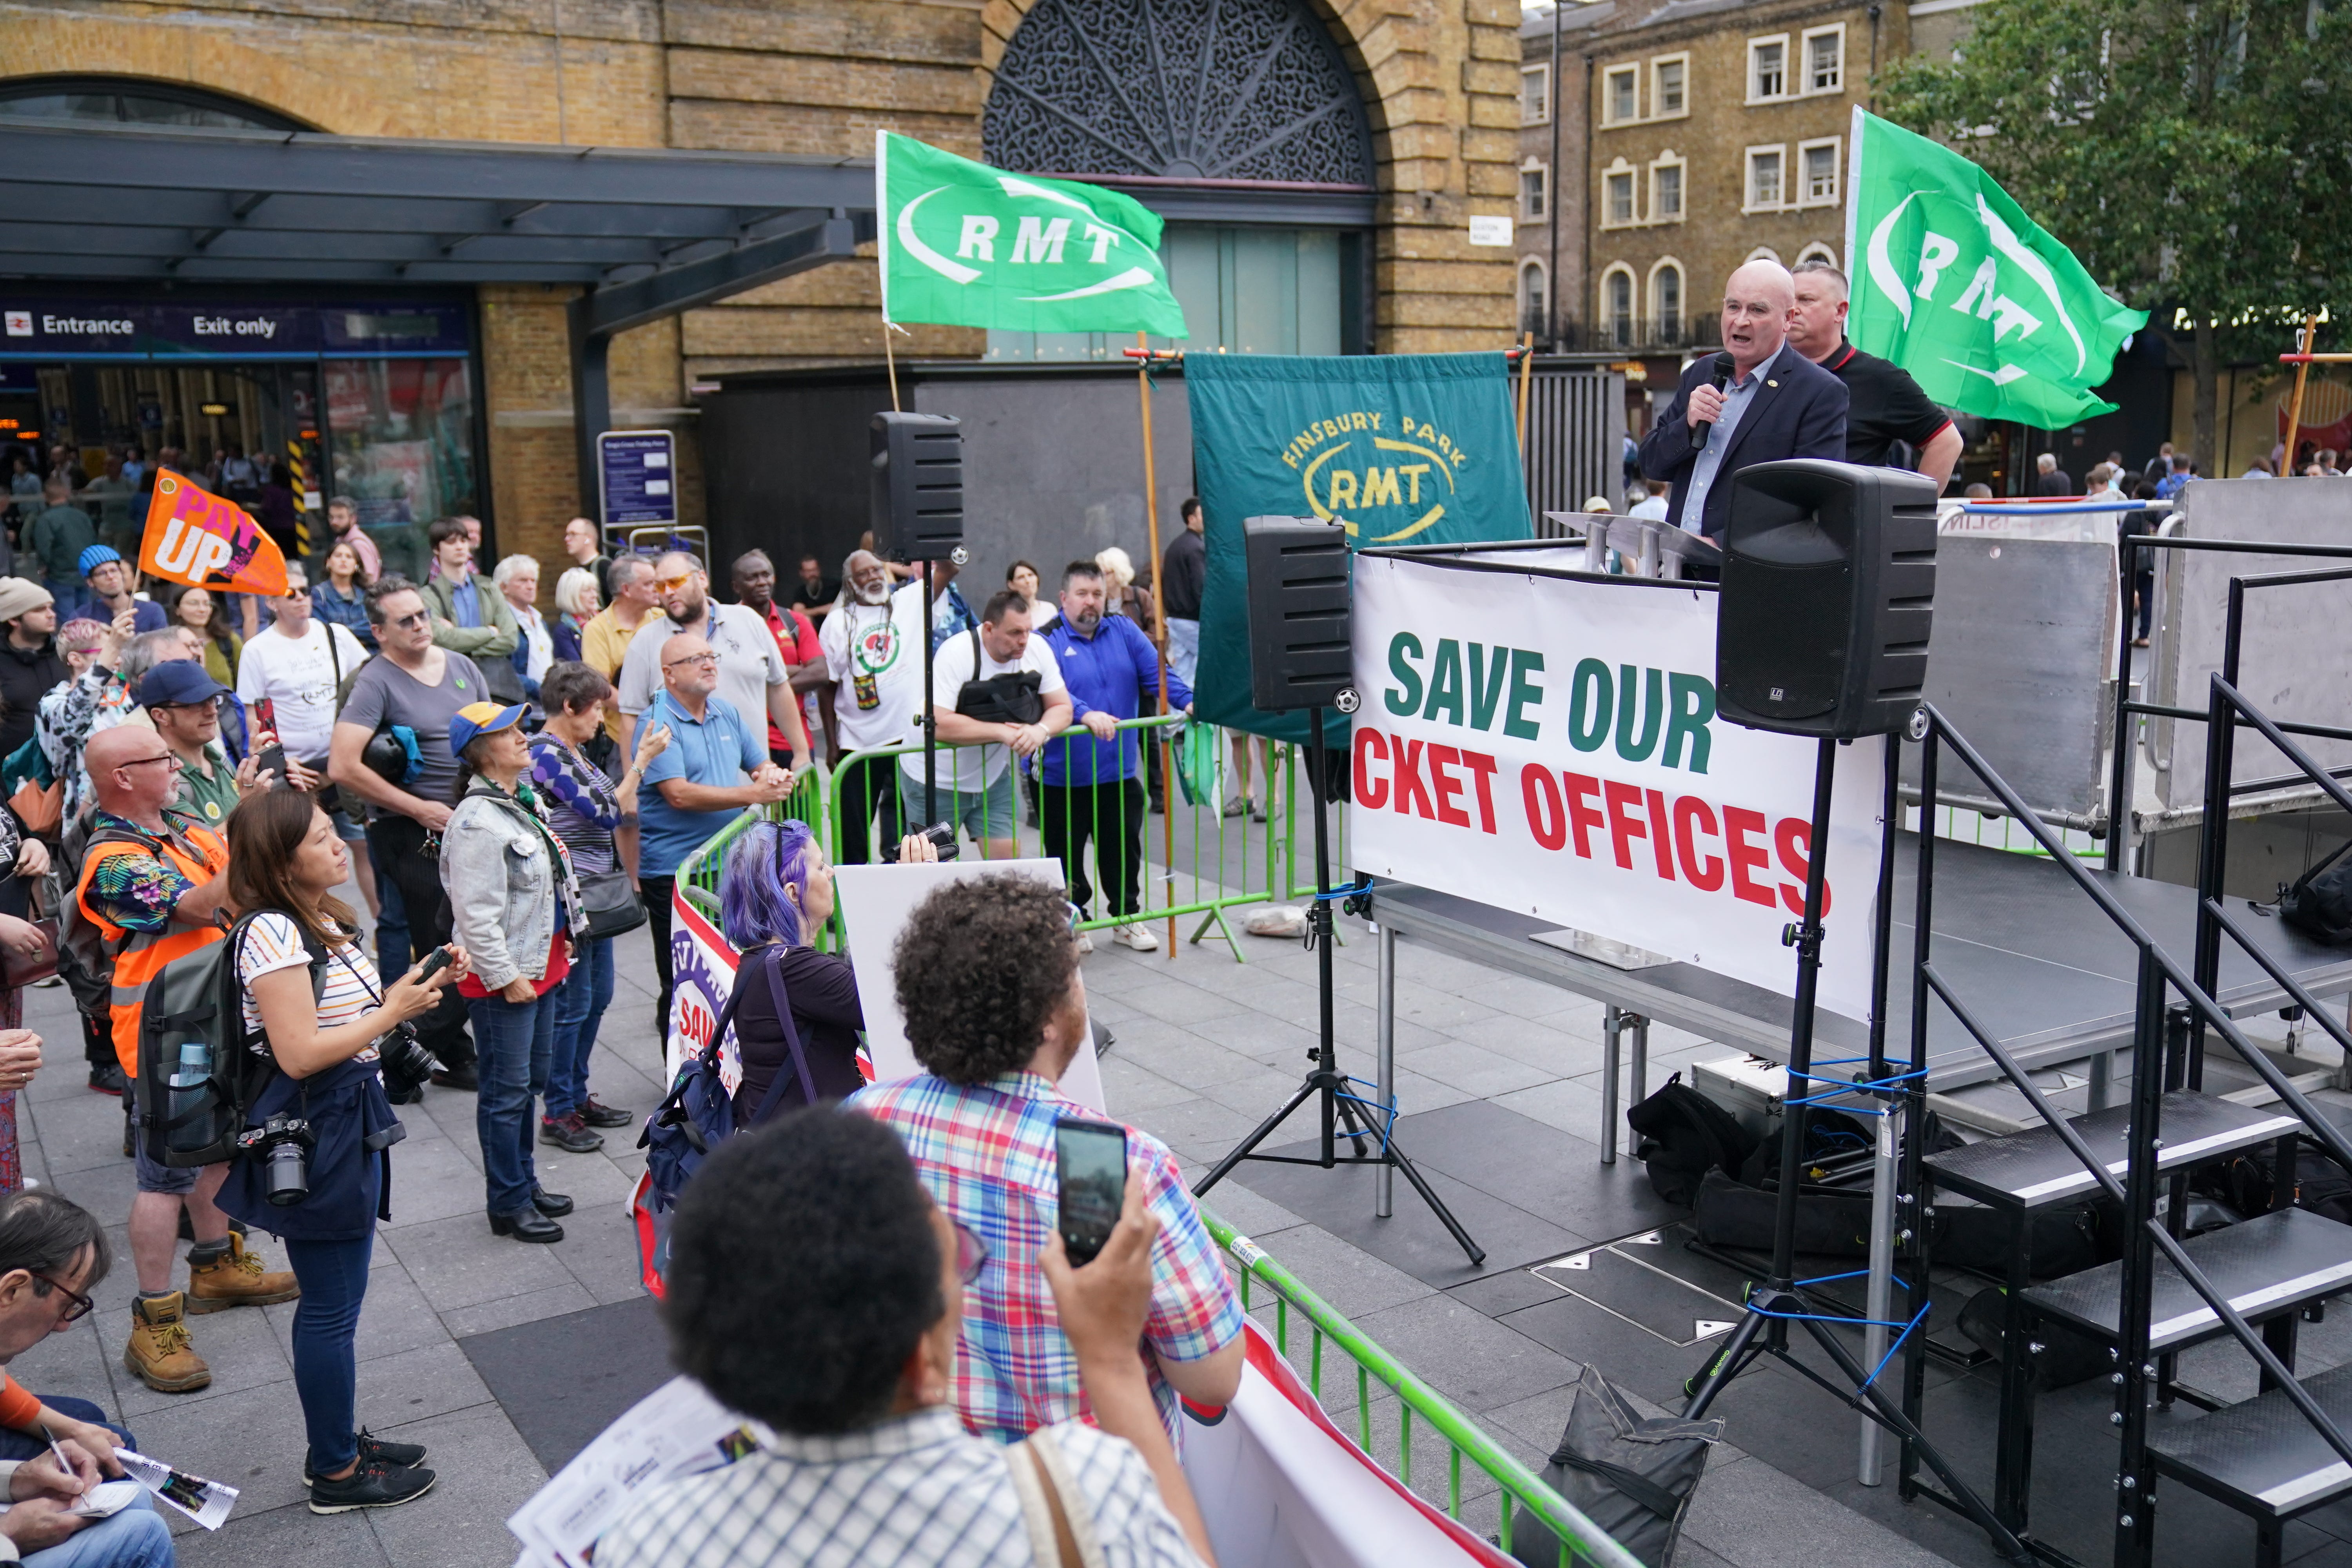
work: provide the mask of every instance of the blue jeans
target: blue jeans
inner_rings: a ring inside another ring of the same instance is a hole
[[[397,883],[385,872],[380,863],[371,863],[377,883],[380,910],[376,924],[377,962],[380,973],[389,982],[404,974],[412,966],[411,940],[404,904]]]
[[[554,1005],[555,1016],[551,1060],[546,1085],[544,1114],[551,1119],[582,1110],[588,1097],[589,1063],[604,1016],[614,995],[615,977],[612,938],[579,942],[568,978],[545,1000]]]
[[[368,1283],[373,1232],[346,1241],[285,1240],[284,1247],[302,1292],[291,1326],[294,1380],[303,1411],[311,1471],[320,1475],[339,1470],[356,1458],[357,1445],[354,1335]]]
[[[523,1004],[509,1003],[499,996],[467,999],[478,1061],[478,1131],[485,1172],[489,1214],[515,1215],[530,1207],[536,1182],[533,1152],[537,1130],[533,1100],[547,1089],[552,1054],[557,992]]]
[[[142,1489],[139,1496],[121,1511],[71,1535],[58,1545],[24,1556],[24,1568],[173,1568],[175,1560],[170,1530]]]

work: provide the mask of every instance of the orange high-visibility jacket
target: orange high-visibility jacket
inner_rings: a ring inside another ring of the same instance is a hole
[[[149,855],[162,859],[198,886],[225,874],[229,858],[225,843],[208,828],[183,816],[166,813],[166,823],[174,832],[160,837],[144,836],[137,842],[110,839],[93,842],[87,850],[76,895],[83,916],[99,930],[113,960],[110,1008],[112,1040],[125,1078],[135,1078],[141,1011],[148,984],[166,963],[223,938],[219,927],[172,924],[160,933],[131,931],[107,920],[90,904],[89,893],[95,872],[103,860],[116,855]]]

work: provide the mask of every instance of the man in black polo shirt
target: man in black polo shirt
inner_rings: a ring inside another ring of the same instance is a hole
[[[1930,400],[1908,373],[1890,362],[1855,350],[1843,337],[1848,307],[1848,282],[1843,272],[1817,258],[1800,263],[1793,270],[1796,307],[1787,335],[1790,345],[1846,383],[1851,398],[1846,428],[1847,461],[1864,466],[1892,466],[1896,443],[1907,445],[1915,469],[1936,483],[1939,492],[1947,486],[1964,446],[1963,437],[1946,413]]]

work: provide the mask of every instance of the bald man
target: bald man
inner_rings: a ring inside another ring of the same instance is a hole
[[[1641,468],[1645,479],[1672,482],[1669,521],[1719,544],[1731,501],[1734,474],[1748,466],[1792,458],[1845,458],[1849,395],[1844,384],[1787,342],[1787,333],[1795,312],[1794,280],[1780,264],[1757,258],[1737,268],[1726,285],[1721,318],[1722,341],[1732,367],[1721,388],[1715,384],[1717,355],[1703,356],[1685,368],[1675,396],[1640,447]],[[1685,565],[1685,576],[1706,571]]]

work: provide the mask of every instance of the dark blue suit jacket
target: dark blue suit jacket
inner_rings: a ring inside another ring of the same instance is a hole
[[[1756,372],[1761,382],[1733,433],[1728,452],[1708,490],[1699,533],[1718,542],[1727,518],[1736,473],[1748,466],[1792,458],[1821,458],[1844,461],[1849,394],[1845,384],[1785,343],[1777,355]],[[1699,447],[1693,443],[1685,412],[1692,390],[1711,381],[1714,355],[1706,355],[1685,369],[1675,397],[1640,447],[1640,467],[1646,479],[1674,482],[1667,520],[1679,527]]]

